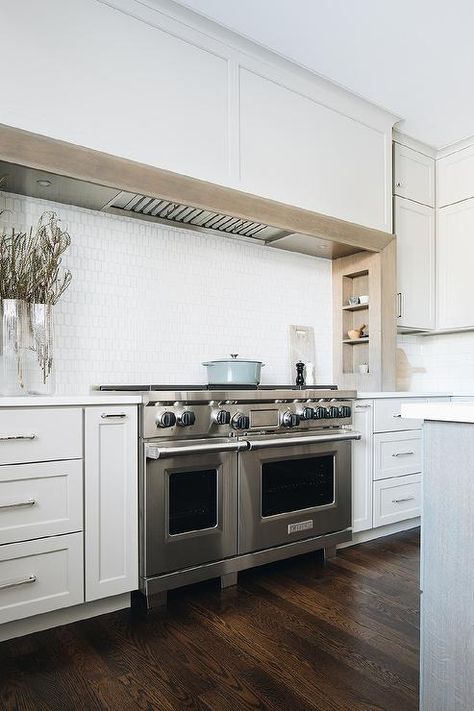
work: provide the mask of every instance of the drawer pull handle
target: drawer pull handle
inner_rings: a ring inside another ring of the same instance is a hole
[[[2,583],[0,581],[0,590],[6,589],[36,582],[37,580],[36,575],[31,575],[25,578],[8,580]]]
[[[414,455],[416,453],[413,451],[406,451],[404,452],[400,452],[394,453],[393,452],[392,457],[406,456],[410,455]]]
[[[32,506],[36,504],[36,500],[32,499],[28,499],[24,501],[20,501],[5,503],[4,504],[0,503],[0,509],[6,509],[18,507]]]
[[[415,500],[415,497],[413,496],[409,497],[406,497],[392,500],[392,503],[401,503],[410,501]]]
[[[0,441],[5,441],[20,440],[24,441],[25,440],[33,440],[37,438],[37,434],[27,434],[23,435],[0,435]]]
[[[356,409],[367,409],[371,407],[371,405],[369,404],[365,404],[363,405],[356,405]]]
[[[121,419],[126,418],[126,414],[124,413],[111,414],[109,413],[102,413],[101,416],[102,419],[118,418]]]
[[[400,418],[403,416],[400,414],[395,414],[391,416],[394,418]]]

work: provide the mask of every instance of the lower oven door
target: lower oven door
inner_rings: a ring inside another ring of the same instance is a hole
[[[335,437],[333,441],[313,441],[317,438],[294,437],[300,444],[291,444],[291,437],[269,440],[252,440],[250,450],[240,455],[239,478],[239,553],[243,554],[346,529],[351,527],[351,438],[345,439]]]
[[[181,447],[179,442],[161,445],[147,444],[142,495],[141,575],[150,577],[177,570],[187,568],[233,556],[237,553],[237,455],[238,443],[213,443],[209,446],[199,442],[192,444],[188,443]]]

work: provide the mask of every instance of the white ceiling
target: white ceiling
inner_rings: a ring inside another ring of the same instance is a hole
[[[474,134],[474,92],[471,85],[474,66],[474,2],[470,0],[320,0],[179,0],[185,5],[303,65],[402,117],[401,131],[432,146],[439,148]]]

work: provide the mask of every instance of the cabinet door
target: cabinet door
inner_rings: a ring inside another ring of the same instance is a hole
[[[361,440],[352,442],[352,476],[353,490],[352,494],[353,506],[353,531],[355,532],[372,529],[373,459],[373,401],[357,401],[353,408],[353,429],[362,434]]]
[[[438,211],[437,240],[437,325],[438,329],[470,327],[474,326],[474,311],[472,303],[473,292],[474,230],[474,198],[459,204],[443,208]]]
[[[138,492],[137,407],[106,406],[85,408],[85,544],[86,602],[138,589]]]
[[[434,208],[435,192],[435,163],[434,159],[416,151],[396,143],[394,145],[394,194],[417,202]]]
[[[474,145],[453,153],[437,160],[436,175],[437,173],[437,206],[441,207],[474,197]]]
[[[435,322],[435,228],[434,209],[402,198],[396,197],[395,202],[394,227],[397,237],[397,269],[399,306],[397,325],[401,327],[428,330],[434,328]]]

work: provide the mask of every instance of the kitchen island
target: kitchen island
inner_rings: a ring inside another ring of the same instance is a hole
[[[424,419],[424,467],[421,569],[422,590],[421,603],[421,660],[420,711],[461,711],[474,709],[474,407],[474,403],[407,404],[402,407],[402,417]]]

